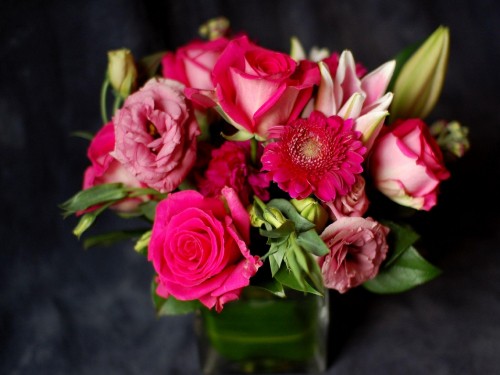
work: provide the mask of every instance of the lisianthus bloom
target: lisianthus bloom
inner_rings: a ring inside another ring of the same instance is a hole
[[[338,194],[343,195],[347,194],[356,180],[356,175],[363,171],[362,164],[366,149],[360,140],[361,134],[353,130],[353,120],[344,120],[338,116],[327,117],[319,112],[314,112],[306,119],[298,119],[287,125],[274,127],[271,132],[271,136],[276,140],[266,146],[261,159],[264,171],[268,171],[271,179],[283,190],[289,193],[292,198],[303,199],[313,193],[320,199],[324,201],[332,201]]]
[[[228,39],[222,37],[211,41],[193,41],[184,46],[179,48],[175,52],[167,52],[162,59],[162,73],[164,77],[179,81],[189,87],[201,89],[210,90],[214,88],[211,77],[213,68],[220,55],[228,43]]]
[[[87,189],[99,185],[109,183],[122,183],[129,187],[141,187],[142,185],[136,178],[113,157],[109,154],[114,150],[115,144],[114,124],[110,122],[102,127],[96,134],[90,143],[87,153],[87,155],[92,164],[86,170],[84,174],[83,189]],[[115,204],[111,207],[121,212],[130,212],[135,210],[142,200],[138,198],[130,198]]]
[[[450,174],[444,165],[442,154],[440,149],[425,123],[419,119],[397,120],[377,139],[370,157],[369,168],[375,187],[392,200],[402,205],[421,210],[430,210],[437,202],[437,196],[440,182],[448,178]]]
[[[350,51],[343,51],[336,65],[334,60],[319,63],[321,75],[321,81],[314,105],[314,109],[319,111],[328,116],[336,115],[346,118],[351,118],[355,120],[355,130],[360,131],[363,135],[362,139],[366,147],[370,149],[383,124],[385,118],[388,114],[387,110],[392,100],[392,93],[385,93],[392,76],[395,66],[395,61],[389,61],[373,71],[359,78],[356,64]]]
[[[250,279],[262,264],[258,256],[252,256],[248,248],[250,233],[250,220],[247,212],[232,189],[224,188],[220,197],[205,197],[196,191],[188,190],[173,193],[158,204],[148,251],[148,258],[153,264],[158,276],[157,294],[165,298],[172,296],[179,300],[198,300],[209,308],[215,307],[217,311],[221,311],[225,303],[238,298],[243,288],[249,285]]]
[[[233,188],[239,196],[245,207],[250,203],[251,198],[255,195],[261,199],[267,201],[269,197],[268,187],[270,182],[267,175],[252,167],[250,157],[250,144],[248,141],[244,142],[238,142],[226,141],[221,147],[212,151],[212,155],[204,177],[199,185],[202,195],[213,196],[219,195],[221,190],[226,186]]]
[[[200,132],[199,127],[192,112],[190,105],[183,92],[184,86],[176,81],[157,78],[152,78],[140,90],[134,93],[127,98],[122,108],[118,110],[113,120],[115,126],[116,142],[115,149],[112,155],[119,161],[142,183],[161,192],[170,192],[176,189],[189,172],[194,164],[196,157],[196,137]]]
[[[373,278],[377,275],[380,265],[385,258],[388,250],[386,239],[389,229],[370,218],[352,217],[343,217],[326,227],[320,236],[330,250],[328,254],[318,259],[325,286],[343,293]]]
[[[362,217],[366,212],[370,204],[365,191],[365,179],[360,175],[356,175],[356,181],[352,186],[350,190],[346,195],[338,196],[332,201],[325,203],[330,213],[330,216],[333,221],[345,216],[349,216]]]
[[[231,124],[241,131],[239,135],[240,139],[248,139],[254,136],[260,139],[266,139],[269,127],[278,124],[284,124],[298,117],[300,113],[311,96],[314,85],[319,82],[316,65],[305,61],[298,64],[286,54],[266,49],[251,42],[245,35],[230,41],[222,53],[214,67],[212,75],[215,91],[186,91],[194,101],[207,106],[215,106]]]

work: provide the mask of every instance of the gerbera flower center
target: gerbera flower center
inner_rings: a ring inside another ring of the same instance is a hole
[[[311,138],[306,140],[302,146],[302,151],[303,155],[307,158],[314,158],[318,156],[320,147],[321,146],[318,141],[318,140],[314,138]]]

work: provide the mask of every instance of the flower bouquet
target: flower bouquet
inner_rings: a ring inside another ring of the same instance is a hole
[[[83,134],[90,139],[88,154],[91,164],[84,173],[83,190],[61,205],[66,216],[75,214],[80,218],[73,233],[79,237],[91,227],[99,215],[109,209],[122,218],[147,223],[147,228],[92,235],[83,240],[85,248],[128,238],[135,240],[134,250],[145,255],[155,270],[152,291],[154,304],[159,315],[197,312],[202,367],[207,374],[220,371],[243,372],[322,371],[325,367],[325,342],[328,320],[328,288],[343,293],[359,285],[375,293],[399,293],[435,278],[440,271],[421,256],[415,246],[419,237],[409,224],[410,213],[436,206],[440,183],[451,176],[444,162],[463,155],[468,147],[466,129],[456,122],[440,121],[429,127],[424,121],[438,100],[446,72],[449,44],[449,29],[440,26],[430,37],[370,72],[347,50],[339,54],[314,47],[308,55],[295,37],[289,54],[266,49],[243,34],[232,34],[224,17],[209,21],[199,29],[204,39],[191,42],[175,51],[161,52],[136,61],[129,50],[110,51],[101,97],[103,127],[94,135]]]

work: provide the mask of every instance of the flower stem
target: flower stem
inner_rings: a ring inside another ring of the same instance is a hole
[[[118,95],[116,95],[113,107],[113,116],[118,108],[119,110],[119,108],[122,103],[122,98]]]
[[[109,78],[107,74],[103,82],[101,90],[100,102],[101,112],[101,116],[103,123],[104,124],[108,123],[107,109],[106,106],[107,91],[110,84]]]
[[[251,155],[251,162],[253,166],[256,166],[257,164],[257,152],[258,142],[256,138],[254,136],[250,141],[251,148],[250,153],[251,151],[250,157]]]

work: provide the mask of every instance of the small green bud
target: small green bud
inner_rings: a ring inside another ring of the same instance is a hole
[[[133,56],[129,49],[119,49],[119,50],[108,51],[108,76],[111,85],[119,97],[126,98],[134,89],[136,84],[137,74],[137,70]]]
[[[209,40],[213,40],[218,38],[223,37],[227,34],[229,30],[230,24],[229,20],[224,17],[217,17],[209,20],[205,23],[200,26],[198,31],[201,37],[205,38]]]
[[[287,220],[283,215],[280,210],[274,207],[269,207],[264,210],[263,214],[264,220],[268,222],[270,224],[275,228],[279,228]]]
[[[328,215],[327,211],[323,208],[319,202],[312,198],[306,198],[301,200],[294,199],[290,200],[291,204],[295,207],[302,217],[303,217],[316,225],[316,230],[319,234],[325,227],[328,219]]]
[[[435,137],[438,144],[444,152],[448,152],[457,158],[461,157],[469,150],[470,146],[468,137],[469,129],[456,121],[449,122],[441,120],[436,122],[431,125],[430,130],[431,134]]]
[[[256,213],[254,205],[249,205],[247,209],[248,214],[249,214],[251,226],[253,227],[260,228],[264,222]]]
[[[148,231],[142,234],[142,235],[136,243],[134,247],[134,250],[139,253],[143,254],[147,254],[147,248],[148,248],[152,233],[152,231]]]

